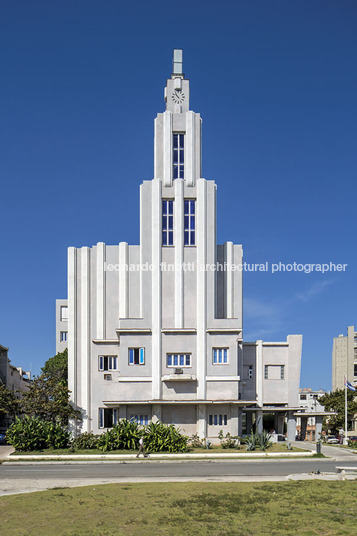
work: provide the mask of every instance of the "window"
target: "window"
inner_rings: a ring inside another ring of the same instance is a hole
[[[117,356],[99,356],[99,371],[108,371],[117,370]]]
[[[134,421],[141,425],[148,425],[148,415],[133,415],[131,419],[130,420]]]
[[[249,365],[248,374],[248,379],[251,380],[253,379],[253,366],[251,365]]]
[[[167,354],[167,367],[191,367],[191,354]]]
[[[213,364],[228,364],[228,348],[213,348]]]
[[[61,331],[60,334],[60,341],[62,342],[66,342],[67,340],[67,333],[69,332],[65,331]]]
[[[305,395],[300,395],[300,400],[307,400],[307,396]]]
[[[357,376],[357,364],[354,364],[354,376]]]
[[[173,244],[173,200],[163,200],[162,203],[162,246],[172,246]]]
[[[185,200],[184,203],[184,246],[195,246],[195,208],[196,200]]]
[[[209,415],[209,425],[213,425],[215,426],[219,425],[220,426],[226,426],[228,421],[227,416],[226,414],[216,414],[214,415]]]
[[[129,365],[144,365],[145,363],[145,349],[143,348],[129,348]]]
[[[61,306],[60,309],[60,320],[63,321],[68,321],[68,306]]]
[[[283,365],[265,365],[264,368],[264,379],[275,380],[281,380],[285,379],[285,366]]]
[[[110,428],[116,425],[118,421],[117,414],[118,416],[117,409],[115,408],[99,408],[99,428]]]
[[[282,365],[280,367],[280,379],[282,379],[283,381],[285,374],[285,367],[286,366]]]
[[[177,134],[173,134],[173,179],[179,179],[177,178],[184,179],[184,134],[180,134],[176,133]]]

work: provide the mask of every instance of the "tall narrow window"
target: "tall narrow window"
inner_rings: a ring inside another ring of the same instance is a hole
[[[184,203],[184,246],[195,246],[195,207],[196,203],[195,200],[185,200]]]
[[[176,179],[180,178],[183,179],[184,177],[184,134],[173,134],[173,178]]]
[[[172,246],[173,244],[173,200],[163,200],[162,203],[162,246]]]

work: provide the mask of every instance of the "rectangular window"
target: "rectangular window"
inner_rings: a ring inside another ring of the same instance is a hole
[[[173,246],[173,204],[174,204],[173,200],[163,200],[162,203],[162,246]]]
[[[129,365],[144,365],[145,363],[145,349],[143,348],[129,348]]]
[[[99,371],[110,371],[117,370],[117,356],[100,356],[98,357],[99,363]]]
[[[62,342],[66,342],[67,340],[67,333],[69,332],[65,331],[61,331],[60,334],[60,341]]]
[[[191,367],[191,354],[167,354],[167,367]]]
[[[354,364],[354,375],[356,378],[357,374],[357,364]]]
[[[184,200],[184,246],[195,246],[195,210],[196,200]]]
[[[275,380],[281,380],[285,379],[285,366],[283,365],[265,365],[264,368],[264,379]]]
[[[213,348],[213,364],[228,364],[228,348]]]
[[[60,309],[60,320],[63,321],[68,321],[68,306],[61,306]]]
[[[130,419],[136,422],[141,425],[148,425],[148,415],[135,415]]]
[[[253,379],[253,367],[254,366],[250,365],[248,371],[248,379],[251,380]]]
[[[116,408],[99,408],[99,428],[110,428],[116,425],[118,421],[118,416],[117,418],[118,413]]]
[[[228,420],[227,415],[225,414],[217,414],[215,415],[209,415],[208,419],[208,423],[211,427],[213,425],[216,426],[227,426]]]
[[[180,133],[174,133],[173,136],[173,179],[184,179],[184,134]]]

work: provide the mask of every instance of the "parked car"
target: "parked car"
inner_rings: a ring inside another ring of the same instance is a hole
[[[326,436],[325,439],[326,443],[335,444],[339,444],[339,439],[337,437],[330,435]]]
[[[1,433],[0,434],[0,445],[3,444],[5,444],[6,440],[5,442],[5,434]]]

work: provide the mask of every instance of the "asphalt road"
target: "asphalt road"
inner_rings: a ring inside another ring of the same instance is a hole
[[[203,477],[207,478],[241,476],[286,476],[291,474],[313,472],[336,472],[336,466],[342,464],[337,461],[318,459],[283,460],[245,460],[209,461],[159,462],[149,459],[141,462],[109,463],[92,463],[77,465],[67,465],[58,462],[54,464],[18,465],[0,465],[0,479],[72,479],[93,479],[97,478],[114,479],[131,477],[136,478],[154,477],[173,478]],[[357,459],[353,465],[357,466]]]

